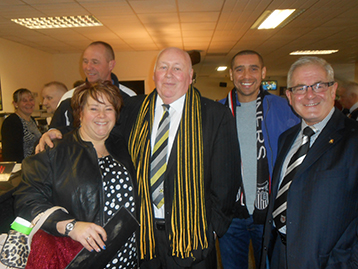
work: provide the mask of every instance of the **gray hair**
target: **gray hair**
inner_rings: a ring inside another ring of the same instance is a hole
[[[334,81],[334,71],[331,65],[325,60],[321,58],[314,56],[306,56],[299,58],[297,61],[292,64],[289,70],[287,78],[287,85],[288,87],[292,87],[292,76],[294,71],[299,67],[312,64],[313,65],[317,65],[321,67],[325,70],[327,75],[327,79],[330,81]]]

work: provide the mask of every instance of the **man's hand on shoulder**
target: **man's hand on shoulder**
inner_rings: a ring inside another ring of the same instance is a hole
[[[39,141],[38,145],[36,146],[35,151],[36,154],[42,151],[44,151],[46,145],[48,145],[51,149],[53,146],[53,142],[51,142],[55,139],[62,139],[62,134],[59,130],[55,129],[50,129],[50,130],[43,134]]]

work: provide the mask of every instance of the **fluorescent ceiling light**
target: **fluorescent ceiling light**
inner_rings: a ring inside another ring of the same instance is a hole
[[[219,66],[217,69],[217,71],[223,71],[227,69],[227,66]]]
[[[277,9],[275,10],[268,10],[264,11],[262,15],[258,18],[252,26],[251,29],[273,29],[279,26],[282,27],[284,26],[295,18],[303,12],[305,10],[287,9]]]
[[[98,19],[91,15],[86,15],[82,16],[75,16],[53,17],[27,18],[10,19],[14,22],[31,29],[47,29],[62,28],[83,27],[102,26],[102,23]]]
[[[299,51],[295,51],[290,53],[290,55],[319,55],[332,54],[338,52],[338,50],[303,50]]]
[[[280,24],[287,18],[296,10],[294,9],[289,9],[287,10],[275,10],[266,18],[264,22],[262,22],[258,28],[259,29],[273,29],[277,27]]]

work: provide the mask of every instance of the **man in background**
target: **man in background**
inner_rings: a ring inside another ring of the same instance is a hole
[[[241,167],[243,182],[237,195],[234,211],[234,218],[227,232],[219,241],[222,262],[224,269],[248,268],[248,258],[250,239],[253,245],[256,267],[259,265],[264,223],[268,206],[272,171],[276,158],[278,138],[281,133],[300,122],[285,99],[269,93],[261,88],[261,83],[266,75],[266,68],[260,54],[251,50],[244,50],[236,54],[232,59],[230,71],[230,78],[234,85],[234,89],[230,91],[227,98],[219,101],[229,107],[235,119],[240,146],[242,163],[235,164]]]
[[[302,122],[283,133],[280,138],[278,154],[273,174],[272,187],[268,215],[265,226],[261,269],[265,266],[266,257],[268,256],[271,269],[334,268],[358,268],[358,239],[357,235],[358,221],[358,201],[357,197],[358,189],[358,123],[346,117],[334,105],[336,94],[337,84],[334,80],[334,70],[324,59],[310,56],[298,59],[290,68],[287,80],[288,89],[286,94],[292,107],[302,119]]]
[[[85,50],[82,57],[82,67],[87,81],[91,83],[100,80],[109,80],[120,89],[124,101],[127,97],[136,95],[136,93],[118,82],[118,79],[112,72],[116,64],[113,48],[108,43],[101,41],[97,41],[91,43]],[[55,128],[59,130],[64,134],[72,130],[72,121],[73,123],[72,109],[70,103],[71,98],[75,89],[72,89],[62,96],[58,109],[56,110],[50,125],[50,128]]]
[[[43,105],[46,109],[48,114],[49,113],[54,113],[58,105],[61,98],[68,90],[65,84],[62,83],[57,81],[53,81],[44,85],[43,90],[42,88]]]
[[[339,102],[343,107],[345,109],[349,110],[347,116],[355,120],[358,120],[358,83],[354,82],[344,82],[338,89]]]

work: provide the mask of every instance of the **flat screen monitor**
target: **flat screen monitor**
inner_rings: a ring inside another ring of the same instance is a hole
[[[263,81],[262,82],[262,88],[265,90],[277,90],[277,81],[275,80],[265,80]]]

